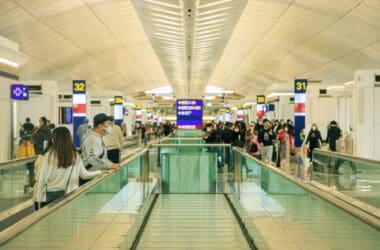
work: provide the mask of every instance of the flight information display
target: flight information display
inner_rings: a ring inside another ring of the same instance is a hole
[[[179,99],[176,104],[177,116],[177,125],[178,129],[201,129],[202,127],[203,105],[203,101],[201,100],[189,99]]]

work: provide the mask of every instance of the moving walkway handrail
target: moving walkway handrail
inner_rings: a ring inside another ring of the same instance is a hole
[[[179,137],[166,137],[161,139],[163,140],[161,141],[168,141],[175,140],[188,141],[199,140],[203,140],[203,138],[201,137],[184,138]]]
[[[13,167],[32,162],[37,158],[37,156],[33,156],[33,157],[20,158],[11,160],[5,162],[1,162],[0,165],[0,170],[5,170]]]
[[[284,177],[288,180],[298,185],[321,198],[331,203],[337,207],[358,218],[364,222],[380,231],[380,219],[379,214],[370,213],[362,208],[353,203],[349,200],[335,194],[330,190],[322,185],[318,183],[312,182],[308,183],[296,177],[290,175],[277,168],[270,165],[256,158],[245,152],[234,149],[234,152],[238,152],[242,156],[250,159],[264,167],[271,170],[276,173]],[[240,171],[237,169],[242,166],[235,166],[235,171]]]
[[[67,195],[56,201],[51,203],[39,210],[26,217],[13,225],[1,232],[0,233],[0,246],[4,244],[24,231],[36,223],[40,220],[66,204],[73,200],[93,187],[109,176],[114,173],[109,174],[103,174],[89,181],[82,186]],[[124,160],[121,164],[123,167],[140,156],[144,154],[148,151],[148,146],[138,152],[136,152],[131,156]]]
[[[343,153],[330,151],[318,149],[314,149],[313,152],[313,157],[315,153],[316,154],[320,154],[326,156],[338,158],[343,160],[347,160],[352,161],[356,163],[358,162],[368,164],[372,166],[375,166],[380,168],[380,161],[360,157],[347,154]]]
[[[156,143],[152,144],[152,147],[232,147],[231,144],[159,144]]]

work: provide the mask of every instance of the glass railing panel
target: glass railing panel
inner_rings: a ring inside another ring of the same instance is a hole
[[[216,193],[217,163],[217,154],[215,153],[203,152],[205,153],[167,153],[162,155],[162,192],[167,194],[170,193]]]
[[[353,157],[336,153],[320,151],[316,151],[313,155],[313,169],[312,180],[330,187],[342,193],[366,203],[376,208],[380,209],[380,162]]]
[[[213,145],[203,144],[186,144],[182,145],[162,144],[160,145],[155,145],[158,149],[161,169],[162,189],[163,193],[207,193],[224,192],[226,183],[222,172],[227,170],[230,164],[226,159],[231,159],[224,157],[231,152],[229,145],[225,145],[217,144]]]
[[[242,176],[241,182],[235,183],[235,194],[238,198],[251,219],[256,229],[261,232],[261,240],[264,240],[269,247],[274,247],[275,242],[274,234],[278,236],[283,235],[283,240],[295,245],[297,247],[304,249],[313,245],[319,249],[376,249],[380,242],[380,233],[374,228],[323,199],[266,166],[262,163],[244,155],[242,158],[247,158],[237,167],[241,168]],[[272,233],[265,229],[272,226]]]
[[[34,174],[34,166],[35,158],[34,158],[23,161],[17,160],[18,161],[10,162],[5,164],[1,164],[0,169],[0,213],[12,207],[32,198],[33,194]]]
[[[175,134],[176,137],[200,137],[202,136],[204,132],[201,130],[177,130]]]
[[[4,249],[31,248],[60,249],[64,248],[69,249],[88,249],[97,243],[102,244],[106,238],[108,234],[116,228],[125,235],[133,222],[136,215],[144,202],[149,196],[149,189],[153,188],[151,184],[143,181],[144,177],[149,176],[149,166],[143,166],[145,163],[143,158],[149,154],[146,152],[128,163],[119,171],[112,174],[101,180],[93,187],[51,213],[12,239],[0,248]]]

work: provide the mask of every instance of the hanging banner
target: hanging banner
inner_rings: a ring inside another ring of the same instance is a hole
[[[256,106],[257,114],[256,112],[257,117],[264,117],[266,112],[266,103],[265,105],[266,99],[264,95],[257,95]]]
[[[124,114],[123,105],[123,97],[121,96],[114,96],[114,123],[118,125],[121,125],[123,121]]]
[[[296,148],[301,146],[303,142],[301,139],[300,135],[302,131],[305,127],[306,104],[306,92],[308,81],[307,79],[297,79],[296,78],[294,87],[295,85],[294,111],[295,115],[294,124],[294,140]]]
[[[73,91],[72,100],[73,104],[72,111],[72,115],[73,131],[73,135],[74,143],[76,147],[80,147],[80,139],[76,132],[77,132],[78,127],[83,123],[86,117],[86,81],[84,80],[73,80]]]

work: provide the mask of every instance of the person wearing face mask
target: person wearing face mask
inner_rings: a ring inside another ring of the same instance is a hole
[[[214,126],[210,123],[208,123],[205,128],[206,132],[203,137],[204,141],[205,139],[206,144],[210,144],[217,143],[217,134],[213,127]]]
[[[90,171],[109,169],[115,169],[117,170],[121,168],[120,164],[111,162],[107,156],[107,151],[105,145],[103,141],[103,137],[108,133],[110,133],[112,129],[111,125],[111,121],[113,118],[103,113],[100,113],[94,116],[93,122],[94,126],[83,138],[82,142],[81,153],[83,160],[85,168]]]
[[[340,128],[338,126],[336,121],[331,121],[327,133],[326,143],[327,142],[331,151],[337,151],[337,140],[339,140],[342,136],[342,132]]]
[[[305,142],[305,144],[308,148],[308,153],[307,151],[308,157],[312,162],[312,154],[314,149],[317,148],[321,148],[322,141],[322,137],[320,132],[318,129],[317,125],[315,123],[313,124],[312,124],[310,132],[309,132]]]
[[[235,124],[232,133],[231,144],[236,147],[243,148],[245,143],[245,127],[246,127],[244,123],[235,122]]]

